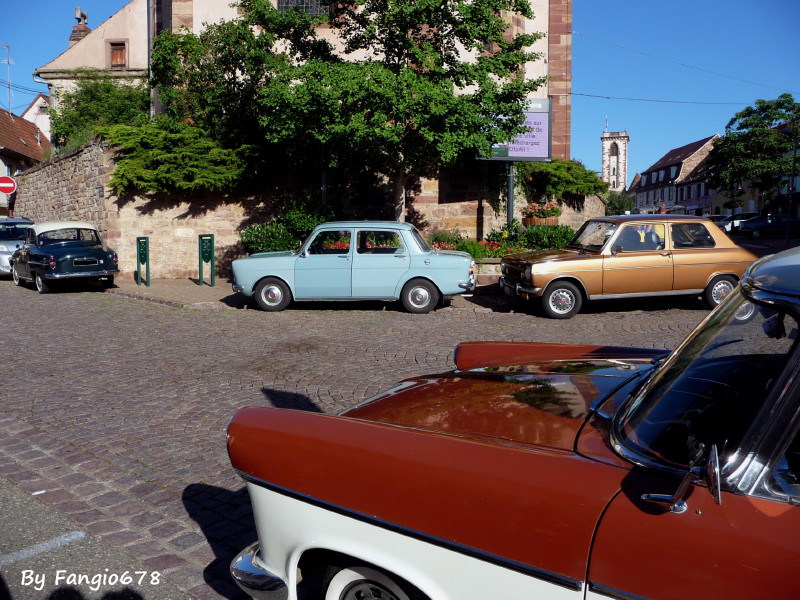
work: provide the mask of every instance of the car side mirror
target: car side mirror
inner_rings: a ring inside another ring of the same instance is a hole
[[[721,494],[720,471],[718,450],[716,445],[712,445],[704,467],[691,466],[675,493],[671,496],[664,494],[645,494],[641,495],[642,500],[656,505],[667,511],[678,514],[685,512],[688,507],[685,497],[692,483],[705,483],[708,487],[711,494],[716,504],[721,505]]]
[[[622,251],[623,251],[623,246],[619,245],[612,249],[612,255],[615,256]]]

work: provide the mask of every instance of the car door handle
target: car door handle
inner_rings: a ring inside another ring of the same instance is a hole
[[[660,254],[665,257],[668,257],[672,255],[671,252],[661,252]]]
[[[338,257],[342,259],[349,260],[349,256],[345,255],[339,255]]]
[[[395,258],[405,260],[406,256],[404,255],[394,255]]]

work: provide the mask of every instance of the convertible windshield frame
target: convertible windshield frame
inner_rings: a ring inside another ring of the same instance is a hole
[[[611,428],[611,446],[622,458],[636,464],[682,474],[714,444],[718,447],[726,472],[735,470],[735,462],[742,459],[741,445],[760,414],[784,392],[784,382],[796,363],[800,345],[800,326],[798,316],[772,304],[752,302],[737,288],[729,301],[711,313],[649,379],[615,414]]]

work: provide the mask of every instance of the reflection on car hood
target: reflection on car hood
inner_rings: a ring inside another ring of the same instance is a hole
[[[291,251],[275,251],[273,252],[265,252],[255,253],[249,256],[243,259],[254,258],[280,258],[293,256],[296,254]]]
[[[646,363],[599,360],[578,360],[535,363],[522,366],[483,369],[404,381],[395,388],[344,412],[342,416],[463,436],[500,439],[512,443],[533,444],[571,451],[574,447],[576,436],[595,401],[606,396],[643,369],[651,367]]]
[[[503,262],[511,264],[519,262],[525,263],[551,261],[568,260],[574,259],[580,255],[578,251],[567,249],[559,250],[541,250],[509,255],[502,258]]]

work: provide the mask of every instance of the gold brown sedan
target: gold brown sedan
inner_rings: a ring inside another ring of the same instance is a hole
[[[516,295],[526,300],[540,300],[546,316],[563,319],[570,318],[579,312],[584,301],[671,295],[702,295],[709,306],[714,307],[735,289],[745,270],[757,256],[738,246],[708,218],[673,215],[632,215],[595,218],[585,223],[563,250],[535,251],[507,256],[502,259],[500,285],[507,294]]]

